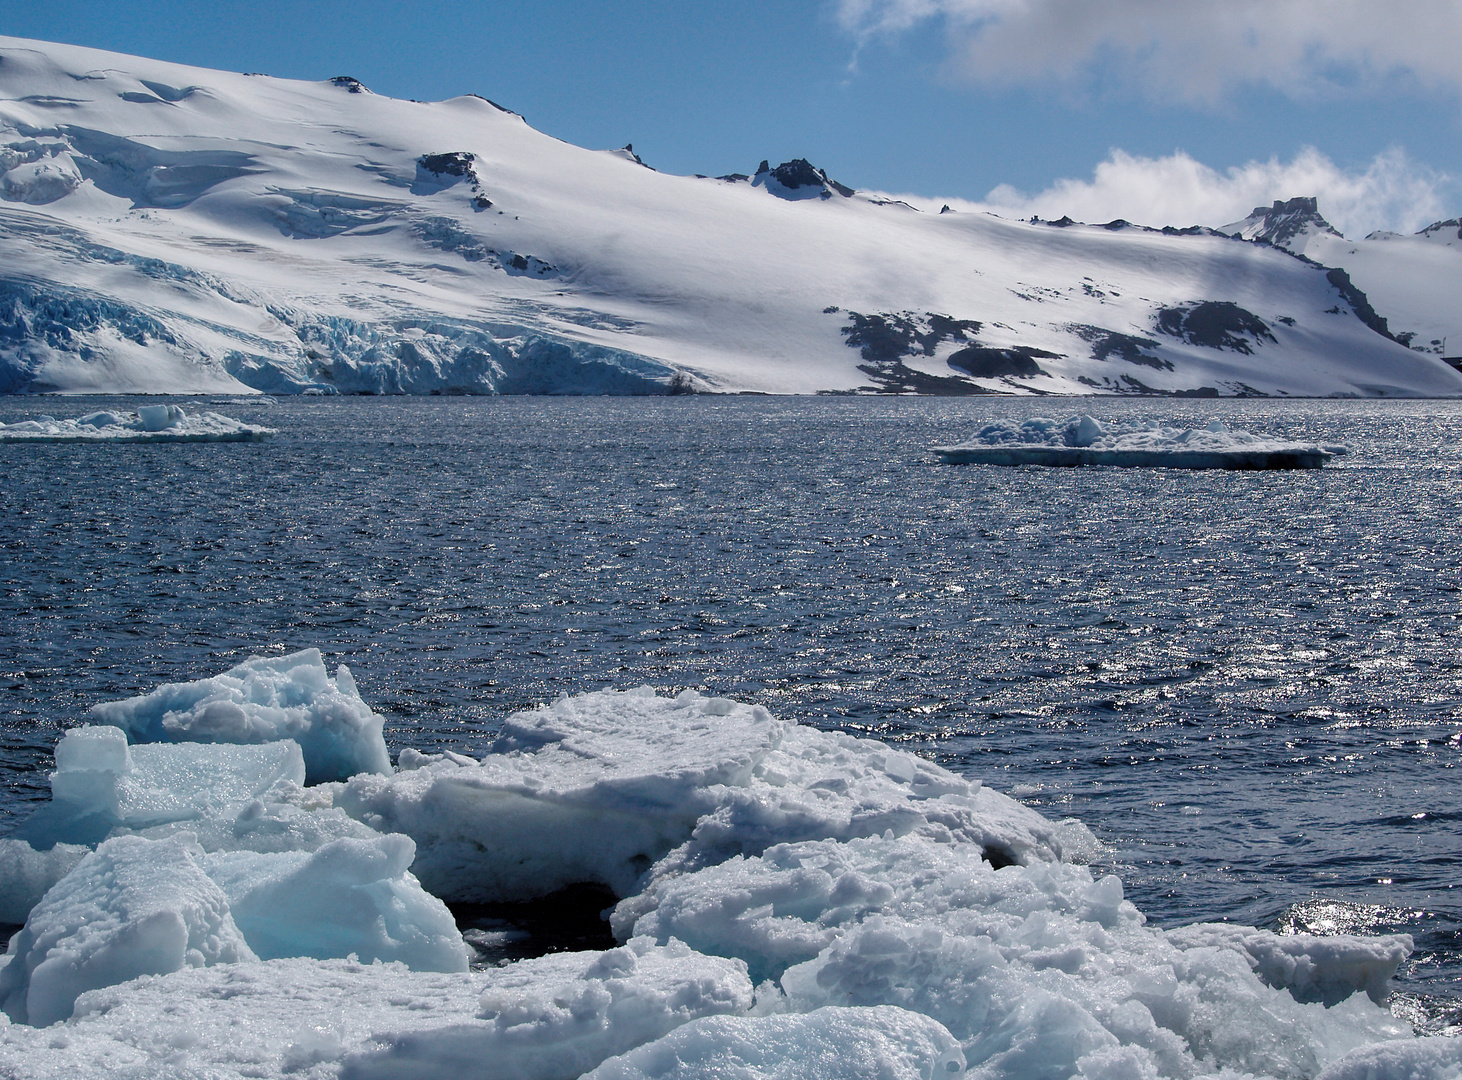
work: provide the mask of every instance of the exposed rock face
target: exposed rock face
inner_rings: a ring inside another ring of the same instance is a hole
[[[1248,355],[1253,353],[1253,345],[1265,342],[1276,343],[1276,339],[1267,324],[1256,315],[1229,301],[1206,301],[1197,303],[1160,309],[1156,318],[1156,328],[1160,333],[1179,338],[1191,344],[1216,349],[1228,349]]]
[[[1060,354],[1025,346],[999,348],[971,346],[954,352],[947,361],[951,367],[979,378],[1028,377],[1046,374],[1036,362],[1037,358],[1058,359]]]
[[[829,178],[825,172],[804,159],[795,159],[771,169],[767,160],[762,161],[752,182],[764,187],[771,193],[790,199],[820,198],[824,200],[832,198],[834,194],[847,198],[855,194],[855,190]]]
[[[1106,361],[1113,355],[1130,363],[1162,370],[1173,370],[1172,363],[1154,355],[1149,351],[1159,347],[1159,342],[1153,339],[1124,334],[1094,326],[1078,325],[1072,327],[1074,333],[1092,344],[1092,358],[1101,361]]]
[[[1436,222],[1421,230],[1417,235],[1430,238],[1439,237],[1462,239],[1462,219],[1454,218]]]
[[[422,155],[417,161],[417,176],[411,187],[412,194],[431,194],[450,187],[459,182],[465,182],[473,193],[470,200],[474,210],[480,211],[492,208],[493,203],[482,190],[482,182],[475,168],[476,154],[464,151]]]
[[[1328,270],[1326,278],[1337,290],[1350,306],[1357,317],[1368,326],[1382,336],[1396,340],[1389,329],[1387,321],[1374,310],[1365,293],[1353,284],[1345,270],[1337,268]]]
[[[1026,378],[1047,374],[1036,362],[1037,358],[1058,359],[1060,354],[1025,346],[1000,348],[983,345],[976,339],[983,323],[932,312],[920,314],[912,312],[871,314],[848,312],[850,324],[841,330],[849,346],[858,348],[865,362],[859,369],[874,379],[876,392],[963,395],[997,392],[970,382],[966,378]],[[910,368],[904,360],[916,356],[933,357],[943,345],[959,345],[944,360],[959,375],[935,375]]]

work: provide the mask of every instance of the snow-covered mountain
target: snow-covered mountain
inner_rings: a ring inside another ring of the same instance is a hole
[[[1462,220],[1439,221],[1411,236],[1392,232],[1376,232],[1359,241],[1348,240],[1322,217],[1315,198],[1297,198],[1254,209],[1249,217],[1223,229],[1249,240],[1266,242],[1330,267],[1342,267],[1379,315],[1386,319],[1388,332],[1415,351],[1441,357],[1448,334],[1453,341],[1445,347],[1447,355],[1462,355]]]
[[[662,175],[624,150],[585,151],[535,131],[519,115],[475,95],[432,104],[384,98],[347,76],[316,83],[210,71],[66,46],[0,37],[0,391],[496,393],[838,392],[1448,395],[1462,394],[1462,374],[1383,335],[1363,292],[1311,250],[1316,266],[1268,244],[1246,243],[1212,231],[1009,221],[986,215],[934,212],[849,189],[803,160],[720,178]]]

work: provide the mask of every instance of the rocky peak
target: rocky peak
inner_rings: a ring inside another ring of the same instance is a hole
[[[769,192],[783,198],[795,200],[810,198],[830,199],[834,194],[844,197],[851,197],[855,190],[829,178],[825,172],[804,159],[794,159],[771,168],[767,160],[762,161],[753,180],[754,184],[766,187]]]
[[[1227,226],[1221,231],[1237,235],[1246,240],[1265,242],[1303,255],[1306,237],[1321,233],[1341,236],[1318,212],[1318,200],[1314,197],[1296,197],[1288,200],[1275,200],[1271,207],[1256,207],[1244,221]]]

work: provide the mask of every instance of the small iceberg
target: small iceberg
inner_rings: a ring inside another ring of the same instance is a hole
[[[8,425],[0,423],[0,441],[23,442],[92,442],[111,441],[134,442],[244,442],[261,441],[277,433],[274,429],[247,423],[213,412],[191,415],[178,405],[142,405],[136,412],[103,410],[74,419],[60,420],[46,415]]]
[[[1055,466],[1103,465],[1125,467],[1252,470],[1321,468],[1330,458],[1347,453],[1345,447],[1284,441],[1229,428],[1217,419],[1200,428],[1169,427],[1154,421],[1103,424],[1088,414],[1064,421],[1041,418],[1001,421],[984,426],[966,443],[932,449],[946,464],[1036,465]]]

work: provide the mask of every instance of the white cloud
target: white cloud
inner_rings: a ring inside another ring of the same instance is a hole
[[[1462,3],[1452,0],[1062,0],[839,0],[838,17],[844,28],[863,40],[904,32],[926,21],[943,21],[953,44],[952,70],[960,77],[988,84],[1038,83],[1127,85],[1156,98],[1212,103],[1240,85],[1264,85],[1297,97],[1310,96],[1327,87],[1375,84],[1402,74],[1432,88],[1462,89]]]
[[[1343,234],[1356,239],[1380,228],[1411,233],[1447,215],[1458,193],[1452,179],[1411,162],[1402,151],[1393,150],[1374,158],[1364,170],[1344,171],[1314,148],[1306,148],[1289,161],[1255,161],[1220,172],[1181,152],[1162,158],[1136,157],[1119,150],[1097,166],[1090,180],[1060,179],[1039,193],[1027,194],[1005,184],[995,189],[981,202],[951,202],[953,208],[991,212],[1007,217],[1039,216],[1048,220],[1067,215],[1082,222],[1100,223],[1119,218],[1151,226],[1200,224],[1217,227],[1242,220],[1257,206],[1302,195],[1318,197],[1320,212]]]

